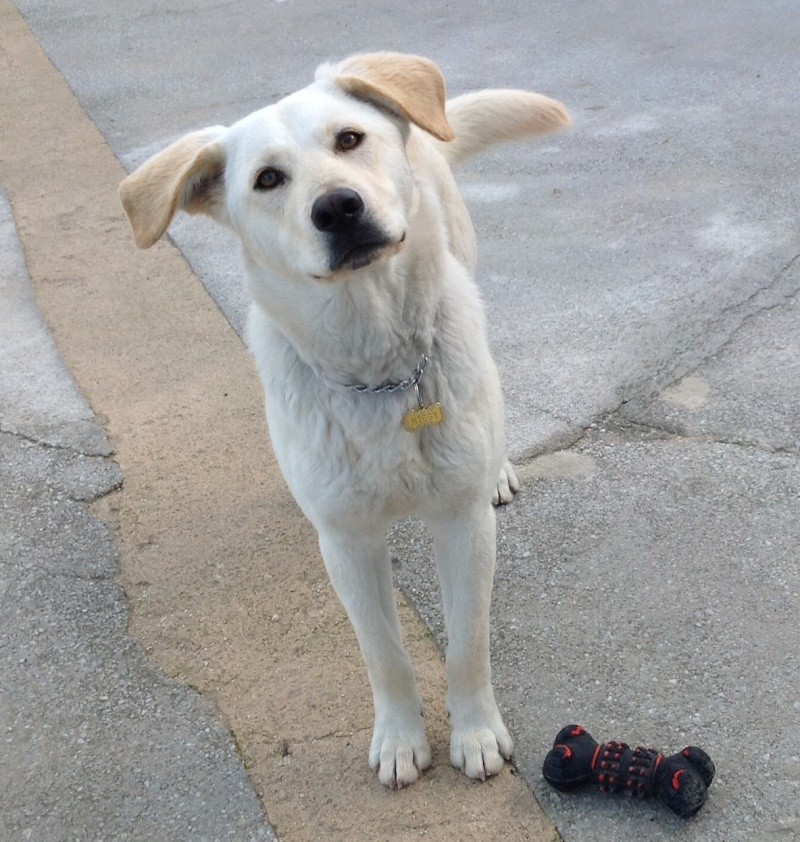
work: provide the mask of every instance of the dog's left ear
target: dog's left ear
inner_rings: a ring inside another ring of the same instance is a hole
[[[225,162],[224,151],[218,141],[227,130],[221,126],[214,126],[203,130],[190,133],[148,160],[122,182],[119,189],[119,195],[132,227],[137,246],[144,249],[152,246],[164,234],[176,212],[181,209],[191,214],[204,213],[221,221],[225,220],[222,184]]]
[[[401,116],[442,141],[453,141],[455,135],[445,116],[446,91],[444,79],[438,67],[431,61],[419,56],[385,52],[352,56],[340,63],[335,69],[334,83],[352,96],[385,107]]]

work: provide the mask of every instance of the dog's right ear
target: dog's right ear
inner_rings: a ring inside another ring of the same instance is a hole
[[[384,52],[351,56],[335,66],[327,65],[318,68],[317,77],[334,72],[333,81],[338,87],[354,97],[385,107],[421,128],[441,141],[450,142],[455,136],[445,114],[446,89],[441,70],[431,61],[421,56]]]
[[[191,214],[205,213],[223,222],[225,214],[222,182],[225,168],[225,152],[219,141],[226,129],[220,125],[188,134],[148,160],[122,182],[119,189],[119,195],[132,227],[137,246],[144,249],[154,245],[166,231],[177,210],[183,210]]]

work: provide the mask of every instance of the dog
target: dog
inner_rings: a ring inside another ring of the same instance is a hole
[[[474,279],[476,254],[474,229],[449,167],[495,143],[560,130],[571,122],[563,104],[537,93],[488,89],[446,100],[444,77],[434,63],[419,56],[374,52],[318,67],[313,84],[227,127],[215,126],[188,134],[142,165],[121,183],[120,196],[139,247],[149,248],[164,234],[177,210],[207,214],[238,233],[251,305],[246,336],[264,387],[267,421],[276,456],[292,494],[317,531],[324,565],[357,635],[373,694],[375,719],[368,761],[386,787],[411,785],[432,762],[413,666],[403,647],[385,533],[393,519],[414,515],[422,519],[433,535],[447,634],[446,668],[451,762],[473,780],[497,774],[514,749],[493,695],[489,653],[489,611],[495,558],[495,504],[509,502],[519,485],[505,453],[502,397],[498,373],[489,350],[484,311]]]

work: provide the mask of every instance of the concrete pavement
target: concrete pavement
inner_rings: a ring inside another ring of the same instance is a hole
[[[230,734],[208,701],[181,683],[166,680],[127,633],[128,602],[118,582],[119,554],[113,529],[93,515],[88,504],[122,487],[122,477],[108,442],[59,355],[36,306],[7,200],[0,192],[0,298],[4,304],[0,328],[0,503],[3,517],[0,532],[0,730],[3,760],[0,764],[0,840],[153,839],[266,841],[272,837]]]
[[[482,284],[506,390],[509,439],[526,481],[520,500],[502,514],[494,618],[494,662],[499,695],[517,740],[519,768],[565,839],[771,839],[800,838],[800,751],[798,515],[798,254],[798,20],[789,1],[764,3],[593,4],[588,7],[508,5],[501,15],[478,2],[448,8],[432,2],[402,8],[357,4],[319,8],[301,3],[223,5],[199,2],[165,11],[134,4],[20,2],[16,5],[118,158],[129,168],[184,131],[234,118],[309,81],[316,62],[361,49],[408,49],[438,60],[454,93],[489,85],[530,86],[565,100],[576,123],[574,132],[541,143],[507,147],[466,166],[460,178],[478,228]],[[708,805],[694,822],[682,824],[657,807],[615,803],[593,796],[557,796],[541,783],[538,769],[553,734],[569,720],[582,721],[596,736],[648,742],[675,750],[688,741],[707,746],[720,770]],[[244,653],[264,637],[263,626],[215,602],[220,617],[199,636],[187,614],[200,598],[188,588],[176,597],[146,558],[152,544],[142,541],[148,586],[130,583],[135,633],[172,673],[257,716],[254,677],[238,682],[222,643],[234,615]],[[240,331],[244,306],[233,243],[200,220],[180,220],[171,235],[234,328]],[[438,636],[440,619],[427,547],[412,524],[393,533],[399,583]],[[276,742],[243,724],[259,792],[270,815],[269,746]],[[317,645],[347,631],[318,619],[308,632]],[[17,213],[33,206],[32,187],[9,189]],[[68,297],[47,295],[46,316],[58,324]],[[85,358],[76,377],[91,392],[93,363]],[[248,562],[237,569],[244,589],[260,573]],[[27,214],[22,224],[26,253],[38,220]],[[400,833],[404,805],[382,823]],[[176,535],[172,550],[186,553],[186,532]],[[325,590],[324,579],[310,574],[310,591]],[[140,447],[123,473],[137,472]],[[167,390],[155,414],[170,411]],[[273,515],[289,523],[291,512],[274,508]]]

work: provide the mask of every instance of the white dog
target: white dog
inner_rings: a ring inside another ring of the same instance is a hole
[[[452,723],[451,761],[473,779],[499,773],[513,743],[494,700],[489,661],[489,612],[495,556],[494,502],[509,502],[518,485],[505,453],[501,388],[487,342],[484,312],[474,280],[475,240],[471,222],[448,166],[496,142],[557,130],[570,122],[563,105],[551,99],[522,91],[481,91],[445,101],[445,83],[436,65],[421,57],[379,53],[351,57],[336,65],[322,65],[310,86],[227,127],[217,126],[189,134],[147,162],[123,182],[120,193],[139,247],[151,247],[165,232],[177,210],[204,213],[231,227],[241,238],[246,279],[253,299],[247,333],[265,390],[267,417],[275,452],[292,494],[317,530],[324,564],[357,634],[374,696],[375,722],[368,760],[385,786],[411,784],[432,761],[415,676],[404,648],[394,598],[386,532],[392,519],[418,515],[433,533],[447,632],[447,704]]]

